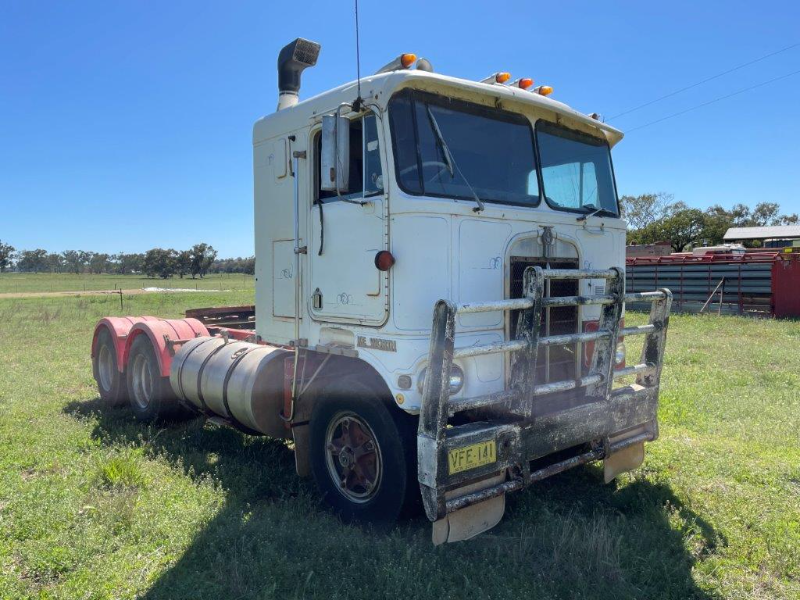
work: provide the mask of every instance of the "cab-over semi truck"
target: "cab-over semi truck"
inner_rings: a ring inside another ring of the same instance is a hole
[[[299,103],[301,71],[316,64],[320,45],[299,38],[281,50],[278,61],[279,110],[257,121],[253,127],[256,279],[255,327],[224,327],[192,318],[110,317],[98,322],[91,349],[100,396],[114,405],[128,400],[135,416],[148,422],[187,410],[244,431],[293,441],[298,476],[313,476],[326,502],[346,520],[390,522],[420,501],[433,525],[433,542],[464,540],[495,526],[503,516],[506,494],[580,464],[602,460],[606,482],[643,463],[644,443],[657,438],[657,402],[671,297],[668,290],[625,294],[625,224],[620,218],[610,150],[623,136],[618,130],[550,98],[551,88],[499,73],[477,82],[434,73],[429,61],[405,53],[374,74]],[[625,328],[624,302],[651,302],[649,324]],[[645,335],[641,357],[626,364],[623,338]],[[623,376],[636,383],[614,385]]]

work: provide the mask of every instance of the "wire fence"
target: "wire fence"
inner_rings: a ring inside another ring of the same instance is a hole
[[[245,291],[254,289],[255,281],[254,276],[243,274],[216,274],[194,279],[190,277],[164,279],[147,277],[139,275],[77,274],[51,273],[0,273],[0,297],[4,294],[26,294],[72,292],[91,292],[148,289],[170,291]]]

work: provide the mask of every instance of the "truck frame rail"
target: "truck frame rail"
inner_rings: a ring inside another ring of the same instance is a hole
[[[445,518],[448,514],[516,490],[580,464],[606,458],[633,445],[653,440],[657,436],[656,410],[672,294],[667,289],[626,295],[623,269],[595,270],[546,269],[528,266],[524,274],[524,294],[522,298],[481,303],[457,304],[441,299],[435,306],[431,339],[428,374],[425,380],[418,432],[418,475],[426,514],[431,521]],[[453,360],[495,353],[510,353],[510,375],[506,389],[492,394],[451,399],[449,381]],[[456,348],[456,314],[520,310],[515,339],[479,346]],[[577,342],[594,342],[594,350],[588,372],[573,379],[544,383],[535,381],[538,348]],[[597,331],[543,337],[540,333],[544,307],[598,305],[602,306]],[[605,279],[607,294],[599,296],[545,297],[546,279]],[[571,408],[543,414],[534,412],[535,402],[551,394],[585,387],[587,401]],[[619,336],[645,335],[640,362],[615,370],[615,353]],[[621,328],[624,302],[651,302],[649,323],[641,326]],[[471,448],[487,456],[465,470],[451,464],[454,451]],[[532,467],[551,454],[576,449],[566,457],[539,467]],[[636,375],[636,383],[614,389],[616,379]],[[466,411],[475,411],[466,424],[450,419]]]

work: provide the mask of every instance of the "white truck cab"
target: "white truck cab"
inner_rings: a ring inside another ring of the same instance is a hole
[[[355,112],[352,107],[359,90],[354,82],[259,119],[254,126],[256,285],[257,333],[267,343],[298,344],[321,352],[330,347],[352,349],[382,377],[400,409],[418,413],[422,397],[420,381],[427,364],[433,306],[441,297],[463,303],[520,297],[523,269],[530,265],[599,269],[624,266],[625,224],[619,217],[610,151],[623,134],[548,97],[509,86],[468,81],[415,69],[400,69],[364,78],[360,83],[363,101]],[[347,121],[349,177],[346,193],[322,190],[322,117],[338,111]],[[502,355],[489,355],[456,363],[463,378],[458,394],[489,393],[503,388],[509,373]],[[462,346],[506,340],[513,327],[509,315],[497,312],[459,317]],[[598,305],[578,311],[573,307],[558,309],[551,329],[564,333],[579,331],[599,317]],[[296,182],[299,196],[299,273],[295,273],[294,211],[293,196]],[[573,292],[587,295],[604,294],[604,280],[582,280]],[[299,291],[300,331],[294,335],[295,299]],[[379,253],[390,253],[388,269],[375,268]],[[436,138],[438,128],[450,152],[445,153]],[[292,156],[301,152],[294,178]]]
[[[505,494],[577,465],[603,459],[606,482],[644,461],[644,443],[657,438],[657,400],[671,297],[669,290],[625,294],[625,224],[620,217],[610,149],[623,138],[620,132],[549,97],[552,88],[498,74],[477,82],[434,73],[429,62],[404,53],[374,75],[299,102],[301,71],[315,64],[320,45],[298,38],[278,56],[279,110],[257,121],[253,128],[256,280],[255,330],[219,327],[220,308],[210,309],[210,320],[103,319],[97,326],[92,353],[100,395],[114,403],[127,394],[136,416],[149,421],[179,405],[249,433],[293,440],[298,475],[313,475],[326,501],[345,519],[391,522],[421,499],[437,543],[467,539],[494,526],[504,514]],[[653,303],[648,325],[623,327],[624,303],[633,300]],[[645,335],[641,359],[626,365],[623,337]],[[635,376],[635,383],[618,387],[614,381]],[[242,306],[228,311],[241,321]]]

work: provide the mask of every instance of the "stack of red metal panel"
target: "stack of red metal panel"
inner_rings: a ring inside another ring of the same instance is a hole
[[[800,253],[768,252],[749,252],[745,254],[688,255],[684,254],[655,257],[639,257],[627,259],[626,272],[626,290],[630,292],[649,290],[656,288],[669,288],[673,294],[673,310],[689,312],[712,311],[720,313],[745,314],[758,314],[783,318],[800,318]]]

